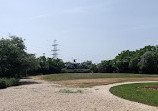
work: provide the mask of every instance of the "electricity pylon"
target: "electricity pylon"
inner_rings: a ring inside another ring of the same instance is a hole
[[[58,44],[57,43],[56,44],[57,40],[54,40],[54,42],[52,46],[53,46],[53,51],[52,49],[53,53],[54,54],[52,54],[54,59],[57,59],[58,55],[58,53],[56,53],[60,50],[57,49]]]

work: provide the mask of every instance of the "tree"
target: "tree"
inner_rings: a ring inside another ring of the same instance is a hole
[[[140,62],[138,64],[140,71],[140,73],[158,73],[158,52],[148,51],[144,53],[140,58]]]
[[[138,55],[136,55],[132,57],[129,63],[129,67],[133,73],[139,73],[139,68],[138,64],[140,60],[140,56]]]
[[[91,71],[92,72],[97,73],[98,71],[98,69],[96,65],[91,62],[93,61],[85,61],[87,62],[82,62],[81,65],[83,69],[90,69]]]
[[[18,77],[22,76],[25,72],[26,70],[30,69],[30,65],[27,64],[29,64],[28,57],[29,56],[26,51],[26,47],[25,47],[23,39],[16,36],[12,36],[8,39],[1,39],[0,42],[0,77]]]
[[[49,65],[49,69],[48,73],[60,73],[62,69],[62,67],[63,69],[65,65],[63,61],[62,60],[57,58],[58,59],[48,58],[47,61]]]
[[[106,61],[101,61],[100,65],[99,63],[98,66],[98,72],[105,73],[112,73],[114,71],[113,62],[112,60],[104,60]]]
[[[118,57],[117,55],[113,61],[114,61],[114,66],[117,70],[117,71],[122,73],[123,71],[123,73],[127,72],[131,72],[130,67],[129,69],[129,64],[130,60],[132,57],[134,53],[133,51],[125,50],[127,51],[122,51],[119,55],[118,53]]]
[[[141,65],[143,62],[141,60],[142,58],[140,58],[144,56],[143,55],[147,52],[152,51],[150,52],[154,52],[158,49],[157,48],[156,46],[152,46],[148,45],[150,46],[144,46],[146,47],[139,49],[141,50],[136,50],[133,55],[131,59],[130,58],[129,67],[130,68],[132,72],[137,73],[141,72],[141,71],[140,67],[141,69],[140,65],[138,65],[140,62],[141,61]]]
[[[39,73],[41,73],[46,74],[49,69],[49,65],[45,56],[40,56],[38,59],[39,64],[40,66],[37,71]]]
[[[41,68],[40,67],[38,59],[36,59],[35,54],[27,54],[25,58],[25,62],[23,64],[25,67],[24,72],[25,70],[25,76],[27,76],[28,71],[29,73],[30,74],[35,73],[37,69]]]
[[[57,58],[58,59],[48,58],[44,57],[46,56],[42,56],[38,58],[38,59],[40,66],[38,70],[36,71],[39,73],[47,74],[60,73],[62,68],[64,68],[65,65],[63,61],[62,60]]]

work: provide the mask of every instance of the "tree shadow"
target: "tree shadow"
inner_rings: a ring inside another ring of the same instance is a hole
[[[19,79],[31,79],[33,78],[25,77],[23,77],[21,78]]]

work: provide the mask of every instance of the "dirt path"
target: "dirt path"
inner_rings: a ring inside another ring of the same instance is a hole
[[[103,86],[99,86],[91,88],[69,88],[63,87],[59,85],[46,82],[39,80],[27,79],[23,79],[22,81],[23,85],[0,90],[0,111],[158,111],[158,108],[126,100],[120,98],[112,95],[109,91],[109,88],[113,86],[123,84],[123,83],[114,84]],[[71,92],[66,92],[64,93],[65,89],[66,90]]]

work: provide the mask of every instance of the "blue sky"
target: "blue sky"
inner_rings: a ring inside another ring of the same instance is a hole
[[[95,63],[105,60],[113,59],[117,54],[124,50],[135,50],[143,47],[147,45],[158,45],[158,0],[0,0],[0,37],[8,38],[8,33],[19,36],[25,39],[25,43],[27,47],[27,51],[30,53],[35,53],[37,57],[43,55],[45,52],[47,57],[52,57],[52,48],[53,40],[56,39],[59,45],[59,58],[61,58],[65,61],[72,61],[72,58],[76,58],[78,63],[87,60],[91,60]]]

